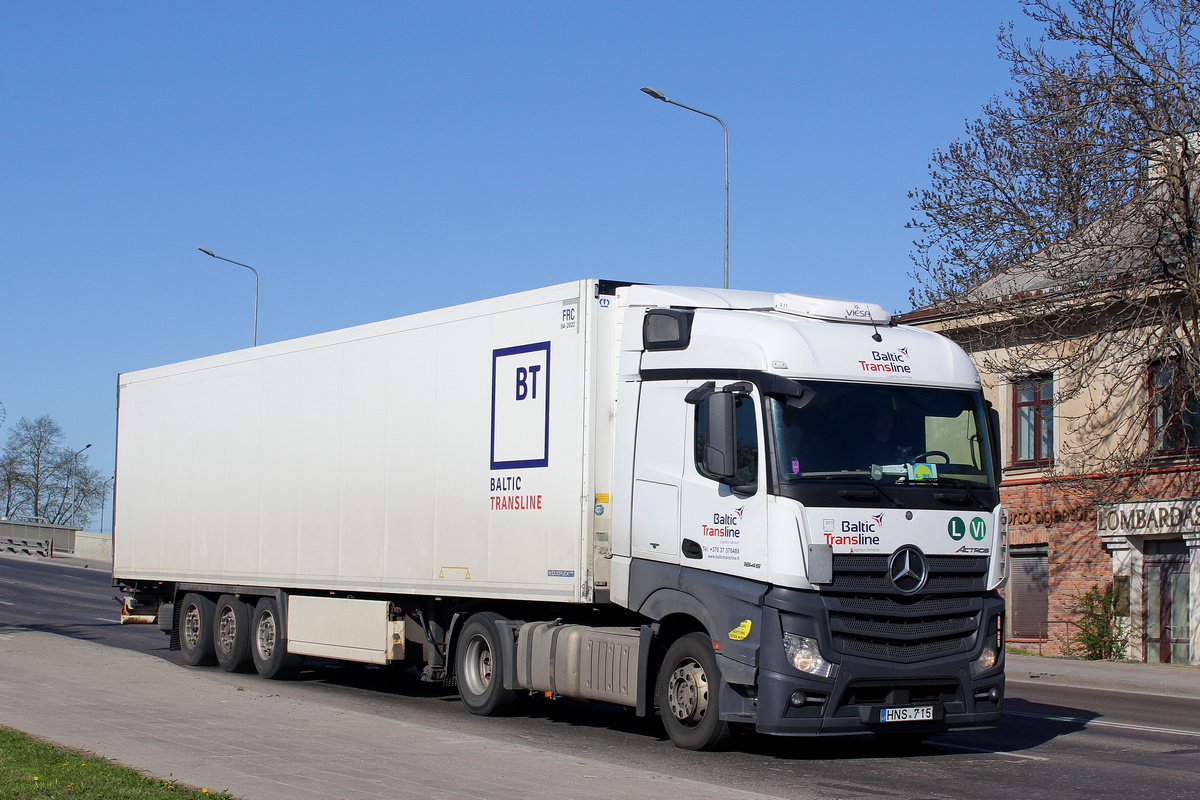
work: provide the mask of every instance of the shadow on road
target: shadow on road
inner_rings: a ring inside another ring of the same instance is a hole
[[[1085,709],[1029,702],[1011,697],[1005,701],[1005,712],[995,729],[936,733],[928,738],[896,732],[884,738],[868,734],[828,737],[779,737],[745,733],[735,739],[734,750],[780,760],[832,761],[848,759],[886,759],[917,756],[933,757],[959,754],[964,750],[989,753],[1020,753],[1084,729],[1087,722],[1100,714]],[[311,659],[309,666],[294,680],[309,683],[322,683],[398,696],[434,699],[459,704],[457,690],[420,681],[415,671],[368,667]],[[575,728],[600,728],[665,742],[666,738],[661,722],[656,715],[639,718],[629,709],[619,706],[531,697],[520,707],[519,715],[557,725],[568,725]]]

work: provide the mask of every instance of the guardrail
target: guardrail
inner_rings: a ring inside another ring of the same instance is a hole
[[[29,555],[35,555],[50,558],[53,554],[53,539],[28,539],[9,537],[0,537],[0,548],[13,553],[21,553]]]

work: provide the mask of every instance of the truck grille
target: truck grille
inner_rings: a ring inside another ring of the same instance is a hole
[[[888,576],[889,555],[834,555],[834,581],[822,592],[835,649],[846,655],[908,663],[967,652],[975,645],[975,633],[980,625],[988,565],[987,557],[965,556],[928,556],[929,576],[920,594],[908,597],[897,590]]]

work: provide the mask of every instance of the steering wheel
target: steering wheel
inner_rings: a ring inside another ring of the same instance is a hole
[[[910,463],[924,462],[927,457],[936,456],[940,456],[946,464],[950,464],[950,458],[948,454],[942,451],[936,450],[928,450],[918,455],[911,459]]]

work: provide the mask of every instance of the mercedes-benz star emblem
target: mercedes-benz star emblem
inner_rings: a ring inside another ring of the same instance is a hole
[[[889,577],[898,591],[904,594],[912,594],[921,590],[924,586],[928,577],[928,565],[925,555],[916,547],[909,544],[898,549],[892,556],[889,562]]]

